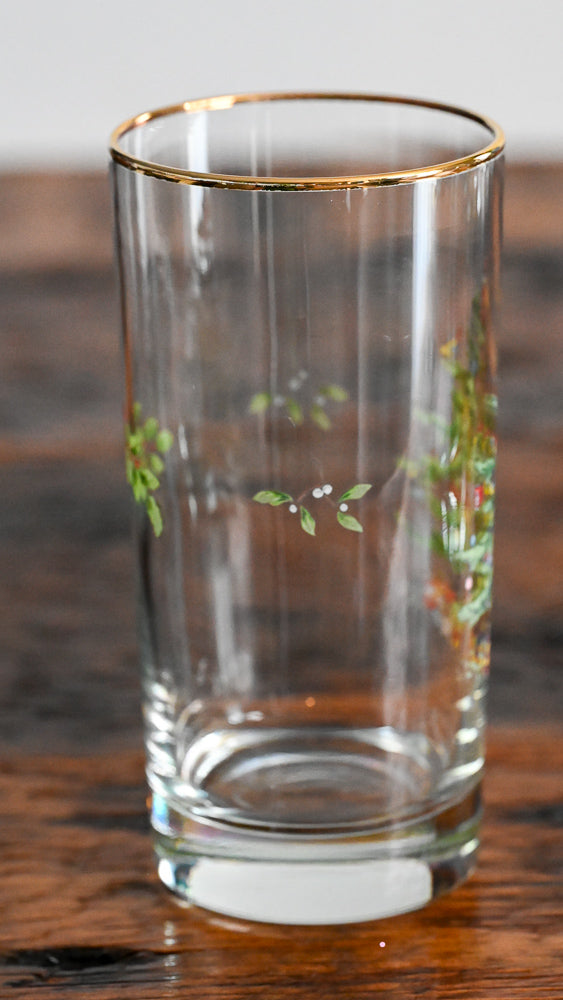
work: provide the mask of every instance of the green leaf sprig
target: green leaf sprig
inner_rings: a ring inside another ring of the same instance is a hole
[[[288,393],[273,394],[266,391],[260,391],[251,398],[248,409],[250,413],[255,415],[278,409],[284,410],[287,416],[295,426],[301,426],[305,421],[307,413],[311,420],[320,429],[327,432],[332,426],[332,422],[326,408],[330,402],[342,403],[348,399],[348,392],[342,387],[333,383],[322,385],[319,389],[314,391],[308,403],[299,400],[299,396],[303,396],[303,388],[309,377],[306,370],[302,370],[288,381]]]
[[[348,512],[348,502],[361,499],[372,488],[371,484],[362,483],[354,485],[343,492],[336,501],[332,498],[333,486],[329,483],[305,490],[297,499],[285,492],[270,490],[261,490],[254,495],[253,500],[261,504],[277,507],[288,503],[290,513],[295,514],[299,513],[300,526],[308,534],[314,536],[316,532],[316,521],[308,508],[304,506],[303,501],[309,496],[316,500],[326,498],[336,510],[336,518],[338,523],[347,530],[359,533],[363,533],[363,528],[358,519]]]
[[[161,510],[153,494],[160,488],[160,477],[164,469],[163,455],[169,451],[173,443],[173,434],[168,430],[160,428],[158,420],[154,417],[148,417],[143,424],[141,420],[142,410],[140,403],[134,403],[131,422],[125,427],[125,454],[126,476],[136,501],[144,506],[154,531],[155,536],[159,537],[163,530],[163,522]]]
[[[322,432],[330,431],[333,425],[327,409],[329,403],[342,403],[348,399],[348,392],[341,386],[334,383],[328,383],[313,391],[306,385],[310,374],[303,369],[289,380],[286,394],[273,394],[266,391],[257,392],[250,401],[248,409],[251,414],[258,415],[281,409],[296,428],[303,424],[307,416]],[[304,532],[312,536],[316,535],[316,519],[303,502],[308,496],[316,500],[327,498],[336,511],[337,523],[348,531],[363,533],[363,527],[357,518],[348,511],[348,501],[360,500],[371,488],[371,484],[357,484],[344,491],[336,501],[332,498],[333,486],[329,483],[306,489],[297,499],[287,492],[268,489],[261,490],[254,495],[253,500],[259,503],[275,507],[287,504],[290,513],[299,515],[300,526]]]
[[[428,589],[427,604],[441,615],[443,630],[457,646],[467,627],[473,629],[490,609],[492,590],[492,554],[495,492],[494,479],[496,452],[495,420],[496,414],[496,396],[487,391],[487,332],[488,298],[486,288],[473,300],[470,322],[465,344],[455,337],[441,348],[441,361],[451,378],[451,422],[443,426],[445,445],[440,453],[428,453],[417,461],[406,457],[399,463],[410,478],[417,479],[423,484],[435,527],[431,536],[432,550],[442,561],[442,570],[438,567]],[[420,413],[417,420],[427,424],[442,424],[434,415]],[[466,591],[461,595],[453,590],[454,579],[462,575]]]

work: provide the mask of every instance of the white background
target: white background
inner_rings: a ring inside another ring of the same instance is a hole
[[[108,133],[116,123],[141,111],[195,97],[246,91],[296,89],[335,89],[375,91],[435,99],[460,104],[496,118],[507,133],[509,159],[563,158],[563,5],[557,0],[385,0],[260,0],[255,4],[239,0],[88,0],[0,0],[0,91],[2,103],[0,169],[56,167],[99,167],[105,164]]]

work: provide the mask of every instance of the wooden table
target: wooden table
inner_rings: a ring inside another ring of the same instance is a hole
[[[346,1000],[369,997],[488,1000],[540,1000],[563,997],[563,761],[561,668],[563,533],[563,166],[513,167],[507,178],[504,319],[500,335],[501,415],[495,618],[485,819],[480,867],[474,877],[457,892],[414,914],[368,924],[324,929],[253,925],[178,906],[157,883],[147,829],[132,599],[128,496],[121,469],[121,368],[107,183],[101,176],[5,176],[0,179],[1,504],[0,735],[0,997],[27,998],[38,987],[41,997],[248,1000],[253,997]]]

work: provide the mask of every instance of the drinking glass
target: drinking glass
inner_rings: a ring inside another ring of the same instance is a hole
[[[183,900],[241,918],[284,923],[339,923],[383,917],[419,907],[469,875],[478,849],[491,605],[496,410],[494,324],[498,297],[503,135],[497,125],[481,115],[436,103],[384,96],[291,93],[212,98],[144,113],[115,129],[111,144],[126,383],[126,471],[135,501],[138,611],[151,816],[160,879]]]

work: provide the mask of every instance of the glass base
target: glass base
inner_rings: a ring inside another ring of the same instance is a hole
[[[418,909],[464,880],[474,869],[479,842],[480,790],[479,783],[431,814],[413,819],[407,824],[354,835],[334,836],[282,836],[206,821],[182,814],[158,794],[154,795],[152,814],[159,877],[165,885],[182,900],[225,915],[253,921],[301,925],[341,924],[379,919]]]

